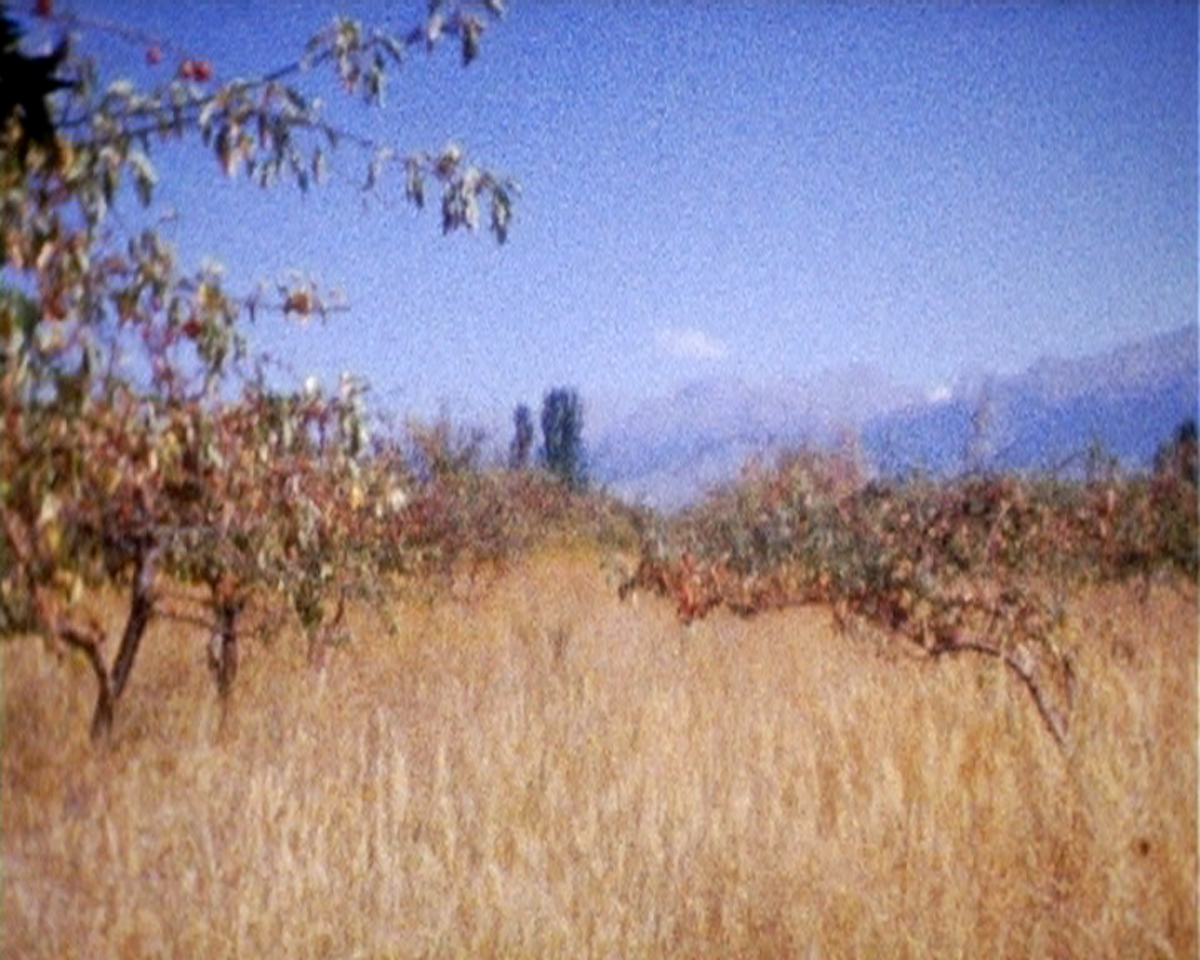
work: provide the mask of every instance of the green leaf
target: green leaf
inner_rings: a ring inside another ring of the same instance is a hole
[[[444,26],[444,18],[440,11],[435,11],[429,17],[425,26],[425,34],[427,47],[431,49],[441,37]]]
[[[468,16],[463,18],[462,27],[462,60],[464,66],[468,66],[479,54],[480,37],[483,29],[482,23],[476,17]]]
[[[146,155],[138,150],[129,154],[127,160],[134,173],[135,186],[138,194],[139,200],[143,206],[149,206],[153,192],[158,183],[156,170]]]
[[[216,98],[212,98],[202,107],[197,119],[197,123],[200,131],[206,143],[211,135],[212,122],[218,108],[218,103]]]
[[[379,43],[398,65],[403,63],[404,53],[404,46],[394,37],[388,34],[384,34],[378,37]]]
[[[106,97],[116,99],[128,99],[133,96],[134,90],[133,84],[129,81],[122,78],[111,83],[106,91]]]
[[[474,231],[478,228],[479,214],[479,209],[477,200],[474,194],[470,193],[466,193],[463,198],[462,207],[461,218],[468,228]]]
[[[508,228],[511,217],[511,203],[508,193],[501,187],[496,187],[492,193],[491,216],[491,229],[498,242],[502,244],[506,242],[508,233]]]
[[[406,198],[419,208],[423,208],[425,200],[424,179],[420,164],[415,158],[410,158],[405,161],[406,173]]]

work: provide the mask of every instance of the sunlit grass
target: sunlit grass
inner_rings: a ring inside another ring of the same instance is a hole
[[[351,642],[314,671],[295,636],[248,648],[231,704],[222,712],[208,684],[199,632],[160,621],[152,630],[107,748],[87,742],[91,689],[85,666],[51,657],[34,641],[3,648],[2,928],[4,956],[963,956],[1194,957],[1197,946],[1196,686],[1197,602],[1194,586],[1157,584],[1144,604],[1133,589],[1110,587],[1073,596],[1067,632],[1078,662],[1079,696],[1065,753],[1049,738],[1025,692],[992,660],[913,661],[881,634],[838,635],[828,609],[813,607],[741,620],[723,613],[685,628],[665,600],[618,603],[594,552],[564,548],[523,562],[467,594],[396,602],[394,637],[371,610],[354,611]]]

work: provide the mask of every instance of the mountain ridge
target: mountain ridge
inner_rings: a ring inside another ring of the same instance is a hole
[[[948,396],[932,400],[897,384],[873,367],[859,364],[803,380],[794,377],[753,384],[734,377],[712,377],[687,383],[673,394],[650,398],[604,432],[593,448],[592,475],[619,497],[669,511],[697,500],[710,487],[735,479],[747,459],[769,457],[800,446],[827,448],[855,436],[871,469],[886,476],[918,471],[944,477],[971,465],[1016,471],[1072,469],[1096,443],[1128,470],[1149,467],[1155,451],[1187,417],[1196,417],[1198,349],[1197,326],[1191,324],[1080,358],[1043,357],[1018,374],[985,374],[960,379]]]

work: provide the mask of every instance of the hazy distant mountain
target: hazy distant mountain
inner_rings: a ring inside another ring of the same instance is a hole
[[[670,396],[645,400],[634,412],[604,432],[592,449],[592,474],[621,497],[671,510],[695,499],[710,486],[733,479],[747,460],[803,445],[827,446],[846,432],[857,433],[872,416],[914,401],[913,392],[899,389],[874,368],[858,365],[806,381],[787,379],[754,386],[733,378],[711,378],[691,383]]]
[[[1054,470],[1078,472],[1088,451],[1095,443],[1127,468],[1149,467],[1157,448],[1185,418],[1197,416],[1197,327],[1190,326],[1095,356],[1072,361],[1045,359],[1017,376],[984,378],[940,403],[926,404],[883,414],[868,421],[862,432],[863,447],[876,466],[885,474],[921,470],[940,475],[956,472],[966,465],[973,447],[981,465],[1000,470]]]
[[[978,376],[939,402],[924,401],[891,383],[883,373],[861,365],[806,381],[787,380],[756,386],[734,379],[711,379],[694,382],[672,395],[646,401],[629,416],[606,430],[591,449],[593,476],[624,498],[672,510],[697,498],[708,487],[735,478],[746,460],[802,445],[829,446],[847,432],[857,433],[868,460],[883,474],[920,470],[942,476],[963,469],[970,449],[989,467],[1014,471],[1077,466],[1095,441],[1127,467],[1147,467],[1156,449],[1197,406],[1197,327],[1190,326],[1097,356],[1072,361],[1047,359],[1012,377]]]

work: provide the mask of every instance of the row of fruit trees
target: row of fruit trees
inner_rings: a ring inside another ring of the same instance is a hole
[[[131,230],[112,211],[132,198],[152,207],[158,180],[153,150],[165,141],[190,141],[228,176],[245,176],[265,187],[284,180],[308,190],[340,142],[365,152],[368,188],[385,176],[400,177],[408,202],[422,207],[433,190],[440,193],[443,231],[476,230],[485,208],[491,233],[502,243],[508,234],[515,185],[472,163],[458,146],[411,154],[355,136],[326,119],[297,81],[330,70],[347,93],[379,106],[386,77],[420,49],[433,53],[455,42],[466,65],[478,55],[481,35],[503,12],[498,0],[478,3],[432,2],[410,31],[399,36],[341,17],[315,35],[296,59],[258,77],[217,84],[212,63],[180,53],[171,73],[171,47],[124,25],[87,23],[142,47],[148,62],[165,67],[169,78],[151,90],[99,79],[95,61],[74,51],[69,38],[76,21],[40,1],[33,14],[64,41],[48,55],[27,51],[22,25],[0,6],[0,422],[0,636],[37,636],[85,655],[99,685],[92,734],[107,732],[151,620],[162,615],[202,621],[213,630],[209,658],[217,688],[227,693],[237,671],[239,616],[255,594],[282,600],[314,643],[334,625],[346,596],[373,589],[427,554],[427,525],[443,513],[422,496],[400,442],[371,440],[361,383],[346,378],[338,391],[270,389],[261,364],[248,350],[244,326],[259,312],[276,311],[294,320],[327,310],[317,287],[293,282],[241,295],[228,290],[214,267],[186,273],[155,229]],[[111,638],[79,601],[96,589],[118,589],[128,597],[121,636]]]
[[[25,50],[18,22],[4,13],[0,29],[0,637],[37,637],[85,656],[98,684],[92,735],[107,733],[152,619],[166,617],[202,623],[212,637],[207,656],[218,693],[227,695],[236,677],[242,616],[252,601],[289,610],[315,653],[335,633],[348,598],[377,594],[412,571],[451,568],[460,558],[499,559],[555,522],[612,532],[613,505],[533,470],[487,471],[441,427],[407,441],[371,435],[361,383],[346,378],[337,391],[272,388],[244,336],[246,322],[262,311],[307,319],[328,309],[318,288],[303,282],[235,295],[212,267],[186,273],[154,229],[127,230],[111,211],[130,196],[151,207],[157,183],[152,151],[163,141],[189,141],[215,158],[225,175],[311,187],[339,142],[366,152],[367,189],[393,173],[417,207],[438,190],[444,232],[480,228],[483,208],[496,241],[508,236],[515,185],[471,162],[457,146],[413,154],[357,137],[329,122],[295,81],[327,68],[350,94],[379,105],[386,76],[418,50],[436,51],[453,39],[468,65],[502,5],[434,0],[409,32],[396,36],[341,17],[314,36],[296,60],[253,79],[218,84],[210,62],[181,54],[170,78],[152,90],[99,79],[94,63],[63,45],[43,56]],[[999,660],[1028,689],[1050,734],[1066,742],[1076,677],[1063,632],[1064,591],[1080,581],[1151,577],[1163,567],[1197,576],[1196,434],[1194,421],[1163,447],[1154,475],[1128,478],[1100,470],[1083,482],[977,474],[948,482],[868,482],[854,456],[798,454],[747,475],[670,522],[640,513],[641,561],[621,592],[642,588],[671,596],[686,621],[723,607],[745,616],[802,602],[829,604],[841,623],[872,621],[921,657],[972,654]],[[124,594],[124,626],[112,637],[82,601],[99,590]],[[100,25],[144,46],[147,61],[161,66],[171,49],[121,26]],[[35,14],[68,37],[73,21],[39,1]]]
[[[1084,480],[996,475],[983,472],[937,482],[919,478],[868,481],[855,454],[793,453],[770,465],[750,465],[742,479],[645,537],[639,565],[621,590],[647,589],[674,599],[681,619],[690,621],[723,607],[745,616],[780,607],[813,603],[830,605],[841,627],[873,623],[912,655],[930,659],[967,654],[1000,661],[1029,692],[1047,729],[1061,745],[1067,741],[1077,679],[1066,614],[1071,594],[1083,584],[1135,581],[1146,595],[1156,576],[1195,583],[1200,569],[1197,515],[1197,445],[1195,421],[1188,421],[1161,448],[1152,475],[1123,477],[1113,468],[1100,469]]]

